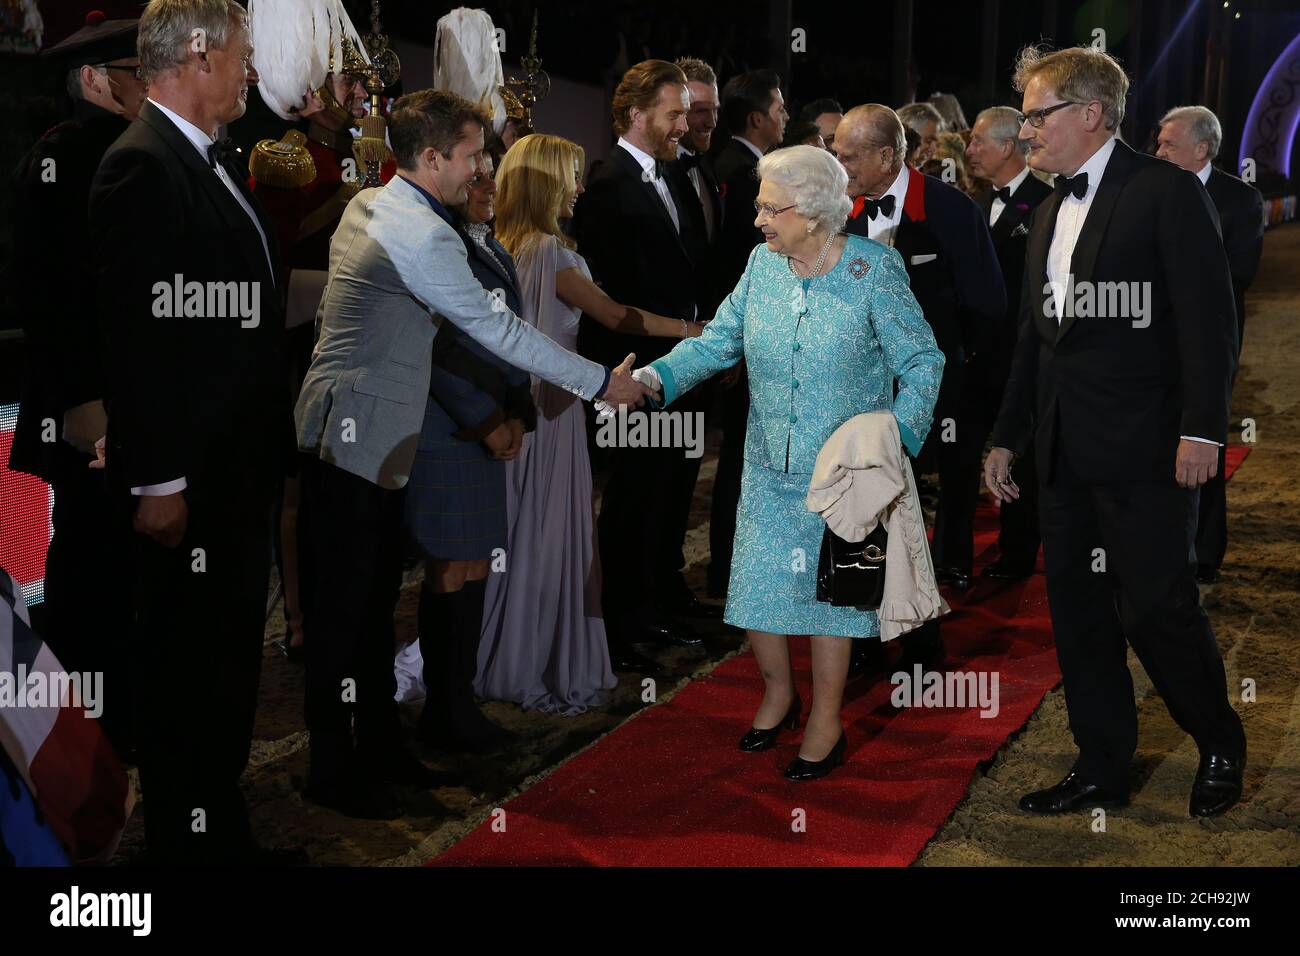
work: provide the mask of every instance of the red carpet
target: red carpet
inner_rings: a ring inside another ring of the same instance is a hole
[[[888,678],[851,683],[843,709],[849,742],[848,762],[825,780],[802,784],[785,781],[780,771],[798,752],[798,734],[785,734],[774,751],[745,755],[735,748],[761,696],[761,678],[749,653],[721,663],[709,676],[690,683],[668,703],[650,708],[505,805],[504,832],[494,832],[491,819],[433,861],[430,865],[804,866],[819,865],[900,866],[910,864],[960,801],[979,763],[991,758],[1059,681],[1042,572],[1026,581],[1004,584],[981,581],[959,602],[948,596],[954,612],[943,620],[950,670],[998,675],[997,715],[981,718],[978,705],[961,708],[894,707]],[[976,549],[986,561],[996,538],[996,512],[984,497],[977,520]],[[804,708],[811,700],[808,641],[791,639]],[[1249,449],[1228,450],[1229,476]]]

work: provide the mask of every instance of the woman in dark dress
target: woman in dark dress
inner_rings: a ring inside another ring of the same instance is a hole
[[[427,743],[446,749],[485,753],[507,742],[508,734],[477,711],[473,690],[487,576],[494,560],[502,561],[507,542],[505,462],[519,454],[524,434],[536,425],[529,375],[491,354],[446,321],[435,336],[429,398],[406,501],[406,524],[425,559],[425,578],[418,609],[419,646],[427,695],[419,727]],[[490,225],[496,188],[490,159],[485,158],[485,172],[472,184],[465,205],[454,209],[472,273],[512,311],[520,314],[519,285],[512,258],[492,235]]]

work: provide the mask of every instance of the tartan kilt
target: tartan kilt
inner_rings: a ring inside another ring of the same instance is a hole
[[[506,479],[505,462],[494,459],[481,443],[453,438],[457,425],[434,399],[429,398],[406,496],[405,521],[411,537],[426,558],[448,560],[490,559],[494,548],[505,549],[507,542]]]

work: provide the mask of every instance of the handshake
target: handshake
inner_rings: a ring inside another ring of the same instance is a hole
[[[599,420],[616,415],[618,407],[625,406],[641,407],[647,397],[661,402],[663,396],[662,383],[657,373],[649,366],[632,371],[635,354],[629,354],[620,366],[612,370],[608,386],[595,402]]]

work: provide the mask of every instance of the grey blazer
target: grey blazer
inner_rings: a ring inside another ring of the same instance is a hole
[[[605,383],[608,370],[569,351],[519,318],[481,285],[470,270],[462,239],[411,184],[398,175],[384,187],[363,190],[351,200],[332,239],[327,282],[318,312],[319,336],[295,411],[298,447],[389,490],[406,486],[418,443],[430,381],[431,344],[442,319],[451,321],[477,342],[512,365],[589,400],[595,398]]]

